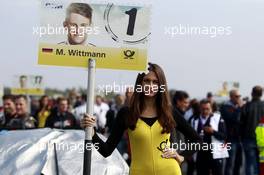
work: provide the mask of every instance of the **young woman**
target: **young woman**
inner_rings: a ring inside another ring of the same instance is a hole
[[[138,75],[135,85],[134,92],[130,100],[129,107],[125,107],[120,110],[117,115],[113,129],[106,142],[103,142],[94,131],[92,140],[94,144],[96,143],[99,148],[98,151],[105,157],[109,156],[116,147],[122,136],[124,131],[127,130],[128,132],[131,150],[131,155],[132,159],[130,169],[130,175],[148,174],[153,175],[181,175],[180,163],[184,161],[184,157],[178,154],[174,149],[170,149],[171,132],[175,131],[176,123],[178,128],[180,128],[181,132],[193,141],[198,141],[199,137],[184,119],[174,118],[168,93],[166,79],[163,70],[158,65],[149,63],[149,71],[147,74],[143,73]],[[81,122],[81,127],[91,127],[95,126],[96,120],[94,116],[87,115]]]
[[[39,102],[40,103],[40,107],[38,111],[37,111],[35,115],[38,122],[38,128],[44,128],[45,126],[46,121],[49,115],[50,115],[51,105],[49,103],[49,97],[45,95],[46,96],[42,96]]]

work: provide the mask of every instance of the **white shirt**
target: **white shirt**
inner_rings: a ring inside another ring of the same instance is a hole
[[[73,109],[72,113],[73,113],[76,119],[78,125],[79,123],[80,125],[80,121],[84,116],[85,113],[86,115],[86,103],[84,103],[84,104]]]
[[[209,117],[203,118],[205,117],[200,116],[200,119],[203,125],[205,125],[205,124]]]
[[[94,106],[94,114],[96,118],[97,122],[96,128],[97,127],[104,128],[106,124],[106,113],[108,112],[109,108],[109,106],[105,103],[101,103],[101,104],[99,107],[96,103]],[[73,114],[75,115],[78,125],[79,124],[81,119],[83,118],[85,113],[86,113],[86,103],[82,105],[78,107],[77,107],[73,110]]]
[[[187,110],[184,115],[185,120],[188,121],[190,121],[188,120],[192,117],[193,113],[193,112],[192,108],[188,110]]]
[[[94,113],[97,119],[97,127],[100,128],[105,128],[106,122],[106,114],[109,109],[109,106],[107,104],[102,102],[100,106],[96,104],[94,106]]]

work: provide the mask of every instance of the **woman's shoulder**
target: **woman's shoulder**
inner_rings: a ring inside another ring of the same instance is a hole
[[[121,107],[117,114],[116,120],[118,124],[124,126],[126,129],[127,127],[127,121],[129,113],[129,108],[128,106],[125,106]]]

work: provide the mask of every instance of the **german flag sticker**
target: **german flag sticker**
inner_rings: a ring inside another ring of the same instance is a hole
[[[48,53],[52,53],[53,51],[53,49],[51,48],[42,48],[42,52]]]

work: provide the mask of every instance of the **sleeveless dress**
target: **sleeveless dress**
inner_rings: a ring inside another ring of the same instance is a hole
[[[131,151],[131,160],[130,175],[181,175],[181,170],[179,165],[177,161],[173,158],[169,158],[169,159],[161,157],[163,153],[162,151],[165,147],[170,145],[170,134],[168,133],[161,134],[162,128],[157,119],[152,126],[150,126],[144,122],[140,117],[137,122],[135,130],[128,129],[128,134],[130,143]]]
[[[163,129],[158,120],[151,118],[144,118],[139,117],[136,124],[136,128],[133,130],[129,129],[126,123],[126,119],[129,114],[128,107],[124,107],[119,110],[116,117],[115,121],[110,134],[106,141],[104,141],[95,133],[92,139],[92,143],[97,145],[97,150],[102,156],[106,157],[110,156],[115,149],[122,138],[124,134],[128,134],[130,144],[131,152],[131,158],[130,175],[181,175],[181,170],[179,165],[177,161],[173,158],[166,159],[161,157],[163,153],[162,151],[166,146],[170,147],[170,133],[161,134],[162,129]],[[185,137],[192,143],[201,143],[201,140],[199,136],[191,126],[187,122],[183,117],[178,115],[174,112],[174,118],[177,124],[177,130],[184,134]],[[197,150],[186,150],[181,153],[182,156],[187,157],[191,156]]]

